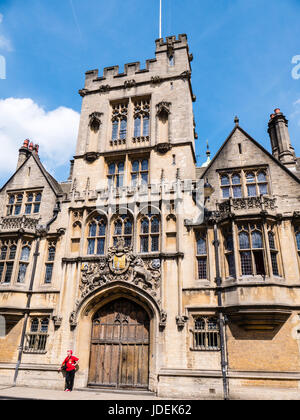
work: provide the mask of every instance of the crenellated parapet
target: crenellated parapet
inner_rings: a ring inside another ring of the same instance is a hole
[[[103,68],[103,73],[101,76],[98,69],[87,71],[85,75],[85,88],[79,91],[80,95],[84,96],[88,94],[97,92],[104,93],[117,88],[127,88],[128,84],[126,78],[129,78],[130,87],[134,87],[141,83],[152,83],[158,76],[161,82],[166,78],[174,77],[176,74],[181,75],[182,73],[191,71],[190,63],[194,57],[189,52],[187,37],[185,34],[181,34],[177,37],[173,36],[156,40],[156,58],[147,60],[144,69],[139,61],[124,64],[124,71],[121,71],[118,65]]]

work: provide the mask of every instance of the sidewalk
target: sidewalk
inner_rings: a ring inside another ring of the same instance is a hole
[[[91,400],[115,401],[162,400],[162,398],[156,397],[155,394],[145,392],[137,393],[139,392],[122,391],[114,392],[91,389],[75,390],[72,392],[65,392],[61,390],[53,390],[32,388],[22,387],[0,386],[0,400],[28,399],[39,400]]]

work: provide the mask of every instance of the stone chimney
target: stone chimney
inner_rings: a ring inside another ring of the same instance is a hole
[[[30,153],[29,146],[30,140],[28,139],[26,139],[23,143],[22,147],[19,150],[19,156],[17,165],[17,169],[21,168],[20,167],[25,161],[29,156],[31,152]]]
[[[272,152],[273,156],[290,169],[294,169],[296,165],[296,158],[294,148],[292,147],[288,129],[288,121],[279,108],[275,109],[273,114],[271,114],[269,123],[268,124],[268,132],[271,140]]]

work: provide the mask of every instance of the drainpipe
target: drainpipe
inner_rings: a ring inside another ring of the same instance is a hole
[[[34,256],[33,265],[29,289],[27,293],[27,302],[25,310],[25,316],[22,331],[20,344],[18,348],[19,350],[18,355],[18,359],[16,364],[13,382],[13,386],[16,386],[18,374],[19,372],[19,368],[21,364],[24,346],[25,338],[27,327],[30,309],[31,301],[33,293],[33,288],[36,271],[37,264],[37,260],[39,255],[39,251],[41,236],[49,231],[51,225],[57,218],[58,214],[60,211],[60,204],[58,201],[53,211],[53,216],[51,220],[46,224],[46,227],[37,231],[37,238]]]
[[[218,303],[219,316],[220,336],[221,358],[221,367],[223,382],[223,386],[224,400],[229,400],[229,390],[227,374],[227,365],[228,365],[227,361],[225,345],[226,337],[226,329],[224,316],[223,311],[222,294],[222,290],[221,286],[222,284],[222,280],[220,274],[219,248],[220,244],[218,237],[218,231],[216,222],[214,222],[214,240],[213,244],[215,249],[215,254],[216,276],[217,291]]]

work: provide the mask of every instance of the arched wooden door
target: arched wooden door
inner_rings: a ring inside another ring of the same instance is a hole
[[[122,298],[108,304],[97,312],[93,320],[91,347],[89,379],[89,386],[109,387],[114,388],[137,388],[148,389],[149,379],[149,319],[148,315],[144,309],[135,303],[126,299]]]

